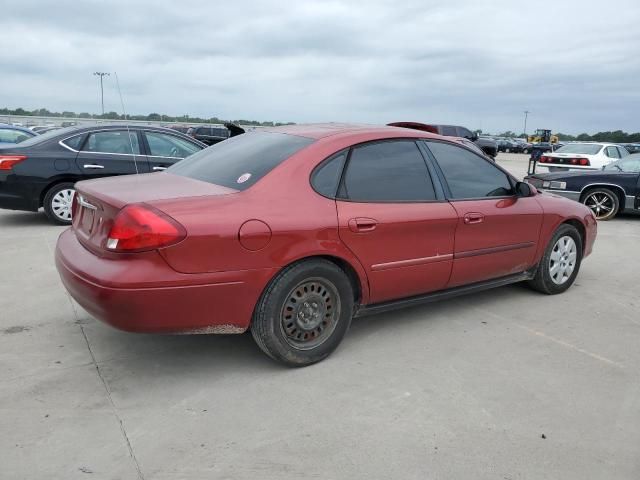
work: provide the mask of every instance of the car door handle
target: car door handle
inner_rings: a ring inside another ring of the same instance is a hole
[[[102,165],[94,164],[85,164],[83,167],[86,169],[102,169],[106,168]]]
[[[375,230],[378,222],[374,219],[361,217],[350,219],[348,223],[350,230],[356,233],[362,233],[369,232]]]
[[[156,166],[152,167],[152,170],[157,171],[163,171],[167,169],[169,167],[161,166]]]
[[[467,224],[475,224],[482,223],[484,220],[485,216],[481,213],[471,212],[473,213],[468,213],[464,215],[464,223]]]

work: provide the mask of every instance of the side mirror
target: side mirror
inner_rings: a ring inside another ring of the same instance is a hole
[[[525,182],[517,182],[515,187],[516,195],[519,197],[529,197],[534,195],[534,191],[530,184],[529,184]]]
[[[473,133],[470,139],[470,140],[474,142],[478,140],[479,136],[475,133]]]

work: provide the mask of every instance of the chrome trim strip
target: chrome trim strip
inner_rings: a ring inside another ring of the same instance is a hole
[[[634,210],[635,208],[635,197],[633,196],[625,195],[625,204],[624,208]]]
[[[454,256],[453,254],[446,254],[442,255],[438,255],[427,257],[417,258],[384,263],[372,265],[371,268],[372,271],[381,271],[396,268],[411,266],[426,265],[426,264],[435,263],[448,260],[452,260]]]
[[[153,169],[151,170],[158,171],[163,171],[167,169],[169,167],[155,166],[151,168]]]
[[[79,194],[78,197],[78,204],[81,206],[91,210],[97,210],[97,207],[86,200],[83,196]]]
[[[597,183],[592,183],[584,186],[581,190],[580,193],[581,193],[586,189],[592,186],[611,186],[616,187],[621,189],[625,195],[626,197],[626,190],[621,186],[617,184],[606,183],[600,182],[595,182]]]
[[[514,250],[520,249],[531,248],[535,246],[534,242],[530,241],[521,243],[508,245],[492,247],[468,251],[458,252],[454,254],[454,258],[457,259],[465,258],[489,254],[497,253]]]
[[[64,139],[59,141],[58,140],[58,144],[64,148],[65,148],[75,153],[78,153],[79,151],[72,148],[64,143],[63,142],[69,138],[73,138],[71,137],[68,137]],[[80,135],[74,135],[73,137],[78,136]]]

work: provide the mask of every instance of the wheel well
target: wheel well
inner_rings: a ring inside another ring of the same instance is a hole
[[[63,177],[57,179],[49,184],[45,187],[44,187],[40,193],[39,200],[39,207],[43,207],[44,203],[44,198],[49,190],[55,186],[61,183],[72,182],[74,183],[80,180],[79,178],[75,177]]]
[[[323,259],[332,262],[344,272],[352,286],[354,294],[354,302],[359,303],[362,298],[362,290],[358,274],[357,273],[350,263],[338,257],[327,255],[317,255],[299,259],[282,268],[286,268],[290,265],[316,259]]]
[[[610,190],[618,196],[619,202],[619,206],[618,211],[623,211],[625,204],[625,192],[621,187],[613,185],[592,185],[587,188],[581,193],[580,200],[582,201],[589,192],[596,189],[600,189],[604,188]]]
[[[572,220],[568,220],[563,224],[568,224],[576,228],[578,231],[580,235],[582,243],[583,250],[583,254],[586,247],[586,230],[584,226],[579,220],[571,219]]]

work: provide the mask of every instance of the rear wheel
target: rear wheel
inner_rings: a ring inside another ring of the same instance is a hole
[[[75,184],[70,182],[63,182],[55,185],[48,190],[44,197],[43,204],[44,211],[50,221],[58,225],[70,225],[72,220],[72,204],[75,193]]]
[[[300,262],[288,267],[272,280],[256,306],[251,327],[252,334],[259,347],[272,358],[288,366],[297,367],[309,365],[324,359],[339,345],[350,325],[354,302],[353,289],[349,280],[343,271],[333,263],[326,260],[319,259]]]
[[[556,231],[549,243],[541,261],[538,266],[535,277],[528,283],[532,288],[546,294],[557,294],[566,291],[573,283],[579,271],[582,257],[582,239],[578,231],[573,225],[563,224]]]
[[[617,213],[619,209],[619,197],[612,191],[605,188],[598,188],[589,191],[582,197],[582,203],[592,210],[592,211],[598,220],[608,220],[613,218]]]

